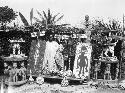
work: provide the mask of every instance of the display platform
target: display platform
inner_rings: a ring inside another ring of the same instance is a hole
[[[22,81],[12,82],[5,82],[6,85],[11,86],[21,85],[27,83],[28,80],[26,80]]]
[[[72,77],[67,77],[65,78],[69,81],[78,81],[85,84],[86,82],[87,84],[87,79],[84,79]],[[47,75],[43,75],[41,76],[45,79],[52,79],[63,80],[64,78],[65,77],[55,76]],[[35,78],[38,77],[34,75],[31,77]],[[26,75],[29,77],[30,77],[30,75]]]
[[[55,76],[43,75],[43,78],[47,78],[58,79],[63,79],[63,77]],[[66,77],[67,80],[71,80],[78,81],[85,81],[85,79],[76,78],[70,77]]]
[[[5,57],[0,57],[5,61],[18,61],[27,60],[28,57],[24,55],[11,55],[13,56]]]
[[[116,58],[118,57],[103,57],[99,59],[100,62],[109,63],[118,63],[120,61]]]

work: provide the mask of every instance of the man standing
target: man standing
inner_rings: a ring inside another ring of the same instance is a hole
[[[49,41],[46,42],[46,46],[44,58],[43,65],[43,69],[48,69],[48,70],[50,73],[54,71],[56,71],[57,68],[55,63],[55,59],[56,51],[58,50],[59,46],[59,44],[54,40],[52,35],[51,34]]]

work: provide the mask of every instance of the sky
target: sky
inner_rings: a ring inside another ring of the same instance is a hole
[[[34,10],[34,16],[37,17],[38,17],[36,10],[40,11],[42,14],[42,11],[47,11],[48,7],[52,12],[54,14],[60,13],[60,15],[64,15],[64,18],[59,22],[62,23],[68,23],[75,26],[76,25],[81,24],[84,20],[85,15],[89,15],[90,16],[90,20],[94,19],[92,18],[98,18],[96,17],[103,18],[105,20],[107,20],[109,18],[117,19],[121,21],[122,21],[123,17],[123,14],[125,14],[125,0],[0,0],[0,6],[4,6],[6,5],[18,12],[21,12],[27,19],[28,21],[30,18],[30,12],[32,7]]]

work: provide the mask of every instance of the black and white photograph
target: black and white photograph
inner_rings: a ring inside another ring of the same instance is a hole
[[[0,93],[125,93],[125,0],[0,0]]]

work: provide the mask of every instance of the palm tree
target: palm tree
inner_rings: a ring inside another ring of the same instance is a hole
[[[53,15],[50,11],[50,10],[49,8],[47,13],[44,12],[46,11],[43,11],[43,16],[38,10],[37,12],[41,19],[39,19],[35,17],[33,18],[35,19],[37,23],[42,24],[40,25],[46,29],[46,30],[51,29],[53,29],[56,25],[56,23],[62,19],[64,15],[61,15],[58,19],[57,16],[61,13],[59,13],[55,15]]]

